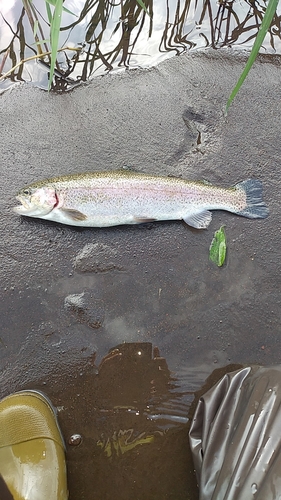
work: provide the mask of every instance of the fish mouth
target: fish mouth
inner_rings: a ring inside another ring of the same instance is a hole
[[[24,214],[28,211],[24,206],[20,205],[19,206],[13,207],[13,211],[18,214]]]
[[[42,205],[35,203],[23,196],[19,195],[15,198],[22,204],[13,208],[13,211],[18,214],[21,215],[33,217],[42,217],[48,214],[53,210],[54,206],[46,205]]]
[[[22,204],[13,208],[13,210],[15,213],[22,214],[27,212],[31,210],[31,207],[27,200],[23,198],[20,196],[16,196],[16,199]]]

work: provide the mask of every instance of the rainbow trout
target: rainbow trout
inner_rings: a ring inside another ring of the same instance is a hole
[[[125,224],[137,224],[151,221],[183,219],[188,225],[198,229],[207,228],[211,221],[212,217],[210,210],[224,210],[250,218],[265,218],[268,214],[268,210],[262,199],[262,185],[259,180],[249,179],[237,184],[230,188],[223,188],[200,182],[195,182],[173,177],[163,177],[136,173],[128,171],[113,171],[109,172],[97,172],[57,177],[41,181],[24,188],[18,193],[17,198],[22,204],[13,209],[17,214],[49,220],[74,226],[97,227],[104,227]]]

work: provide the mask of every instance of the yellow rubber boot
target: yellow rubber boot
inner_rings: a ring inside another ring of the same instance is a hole
[[[64,500],[68,498],[64,444],[53,407],[47,398],[41,393],[34,391],[20,391],[0,400],[0,473],[12,495],[14,500]]]

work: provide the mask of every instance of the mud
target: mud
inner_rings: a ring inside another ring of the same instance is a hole
[[[214,369],[231,364],[275,364],[280,362],[280,227],[279,204],[280,180],[280,60],[278,56],[259,58],[225,119],[224,105],[245,61],[244,55],[209,51],[201,54],[185,54],[162,63],[155,69],[131,71],[98,79],[65,95],[51,94],[23,85],[1,96],[1,173],[2,189],[0,218],[1,286],[1,340],[0,344],[1,382],[0,396],[28,387],[42,389],[58,408],[60,422],[66,442],[70,499],[112,499],[118,491],[118,499],[196,499],[198,494],[187,438],[189,412],[194,396]],[[263,180],[265,199],[270,209],[269,219],[253,221],[224,212],[214,212],[210,229],[203,231],[193,230],[180,221],[101,229],[77,229],[49,222],[18,217],[11,209],[16,205],[15,194],[23,185],[45,177],[82,171],[113,169],[128,166],[146,172],[206,180],[226,187],[251,176]],[[214,231],[225,224],[228,248],[226,265],[219,270],[207,257]],[[80,434],[82,440],[70,437]]]

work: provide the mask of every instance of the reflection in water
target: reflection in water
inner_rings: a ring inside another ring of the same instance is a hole
[[[173,492],[175,498],[184,499],[188,492],[191,498],[197,498],[197,487],[192,465],[188,463],[188,414],[193,394],[184,392],[169,369],[166,359],[161,357],[157,347],[152,348],[152,344],[148,342],[124,343],[112,348],[102,360],[98,368],[98,373],[95,378],[96,398],[95,425],[97,429],[97,437],[93,451],[100,468],[101,464],[106,472],[108,467],[115,472],[114,477],[118,482],[125,473],[128,483],[122,490],[123,498],[167,498]],[[101,497],[110,496],[109,490],[104,487],[100,489]],[[132,481],[139,490],[133,494]],[[172,467],[176,470],[172,475],[167,472]],[[149,470],[149,478],[143,480]],[[188,470],[182,475],[184,468]]]
[[[153,66],[168,57],[180,54],[187,49],[234,47],[250,49],[262,20],[266,5],[265,1],[257,2],[248,1],[240,2],[231,1],[197,0],[144,0],[148,14],[141,7],[136,0],[127,0],[113,3],[109,0],[78,0],[64,3],[73,13],[63,12],[60,46],[65,49],[59,52],[52,90],[62,91],[70,89],[93,76],[122,68],[145,67]],[[47,88],[48,70],[50,59],[49,53],[38,63],[38,56],[49,52],[49,26],[44,1],[24,2],[17,0],[7,2],[0,0],[0,28],[1,32],[0,47],[0,71],[3,75],[14,68],[5,79],[1,81],[1,88],[5,89],[13,83],[23,81],[30,81],[42,88]],[[281,52],[280,35],[280,16],[277,11],[274,17],[270,29],[263,46],[268,53]],[[21,64],[22,59],[27,62]]]
[[[61,378],[58,387],[59,401],[55,395],[50,395],[60,408],[59,417],[62,430],[67,446],[67,458],[69,477],[70,500],[78,498],[89,498],[108,499],[115,498],[117,488],[121,499],[142,498],[148,500],[159,500],[165,498],[176,498],[180,500],[197,498],[197,485],[188,445],[189,411],[194,394],[185,392],[169,369],[166,361],[160,354],[158,349],[148,342],[121,343],[110,350],[96,368],[94,357],[91,361],[92,367],[84,371],[80,367],[72,389],[69,376],[65,383]],[[72,367],[74,378],[78,369]]]
[[[188,404],[192,399],[192,393],[183,393],[177,383],[177,379],[173,377],[169,369],[165,358],[161,357],[157,347],[152,348],[152,344],[148,342],[144,343],[124,343],[112,348],[100,363],[96,380],[96,387],[102,400],[102,412],[127,412],[131,415],[142,417],[147,421],[159,421],[158,427],[166,428],[166,420],[171,425],[179,423],[186,424],[188,420],[187,415],[188,405],[182,402],[183,396],[189,395]]]
[[[154,443],[156,447],[169,429],[184,428],[188,422],[188,410],[194,394],[189,394],[186,402],[186,393],[178,389],[177,382],[170,372],[165,358],[161,357],[157,346],[152,350],[152,343],[124,343],[112,348],[102,360],[98,368],[98,374],[94,379],[92,388],[95,395],[95,408],[96,420],[101,423],[101,434],[96,444],[109,459],[118,457],[138,447]],[[104,432],[109,423],[114,422],[113,427],[119,422],[122,427],[115,428],[108,433]],[[131,424],[130,428],[124,428],[124,424]],[[107,424],[103,425],[106,418]]]

